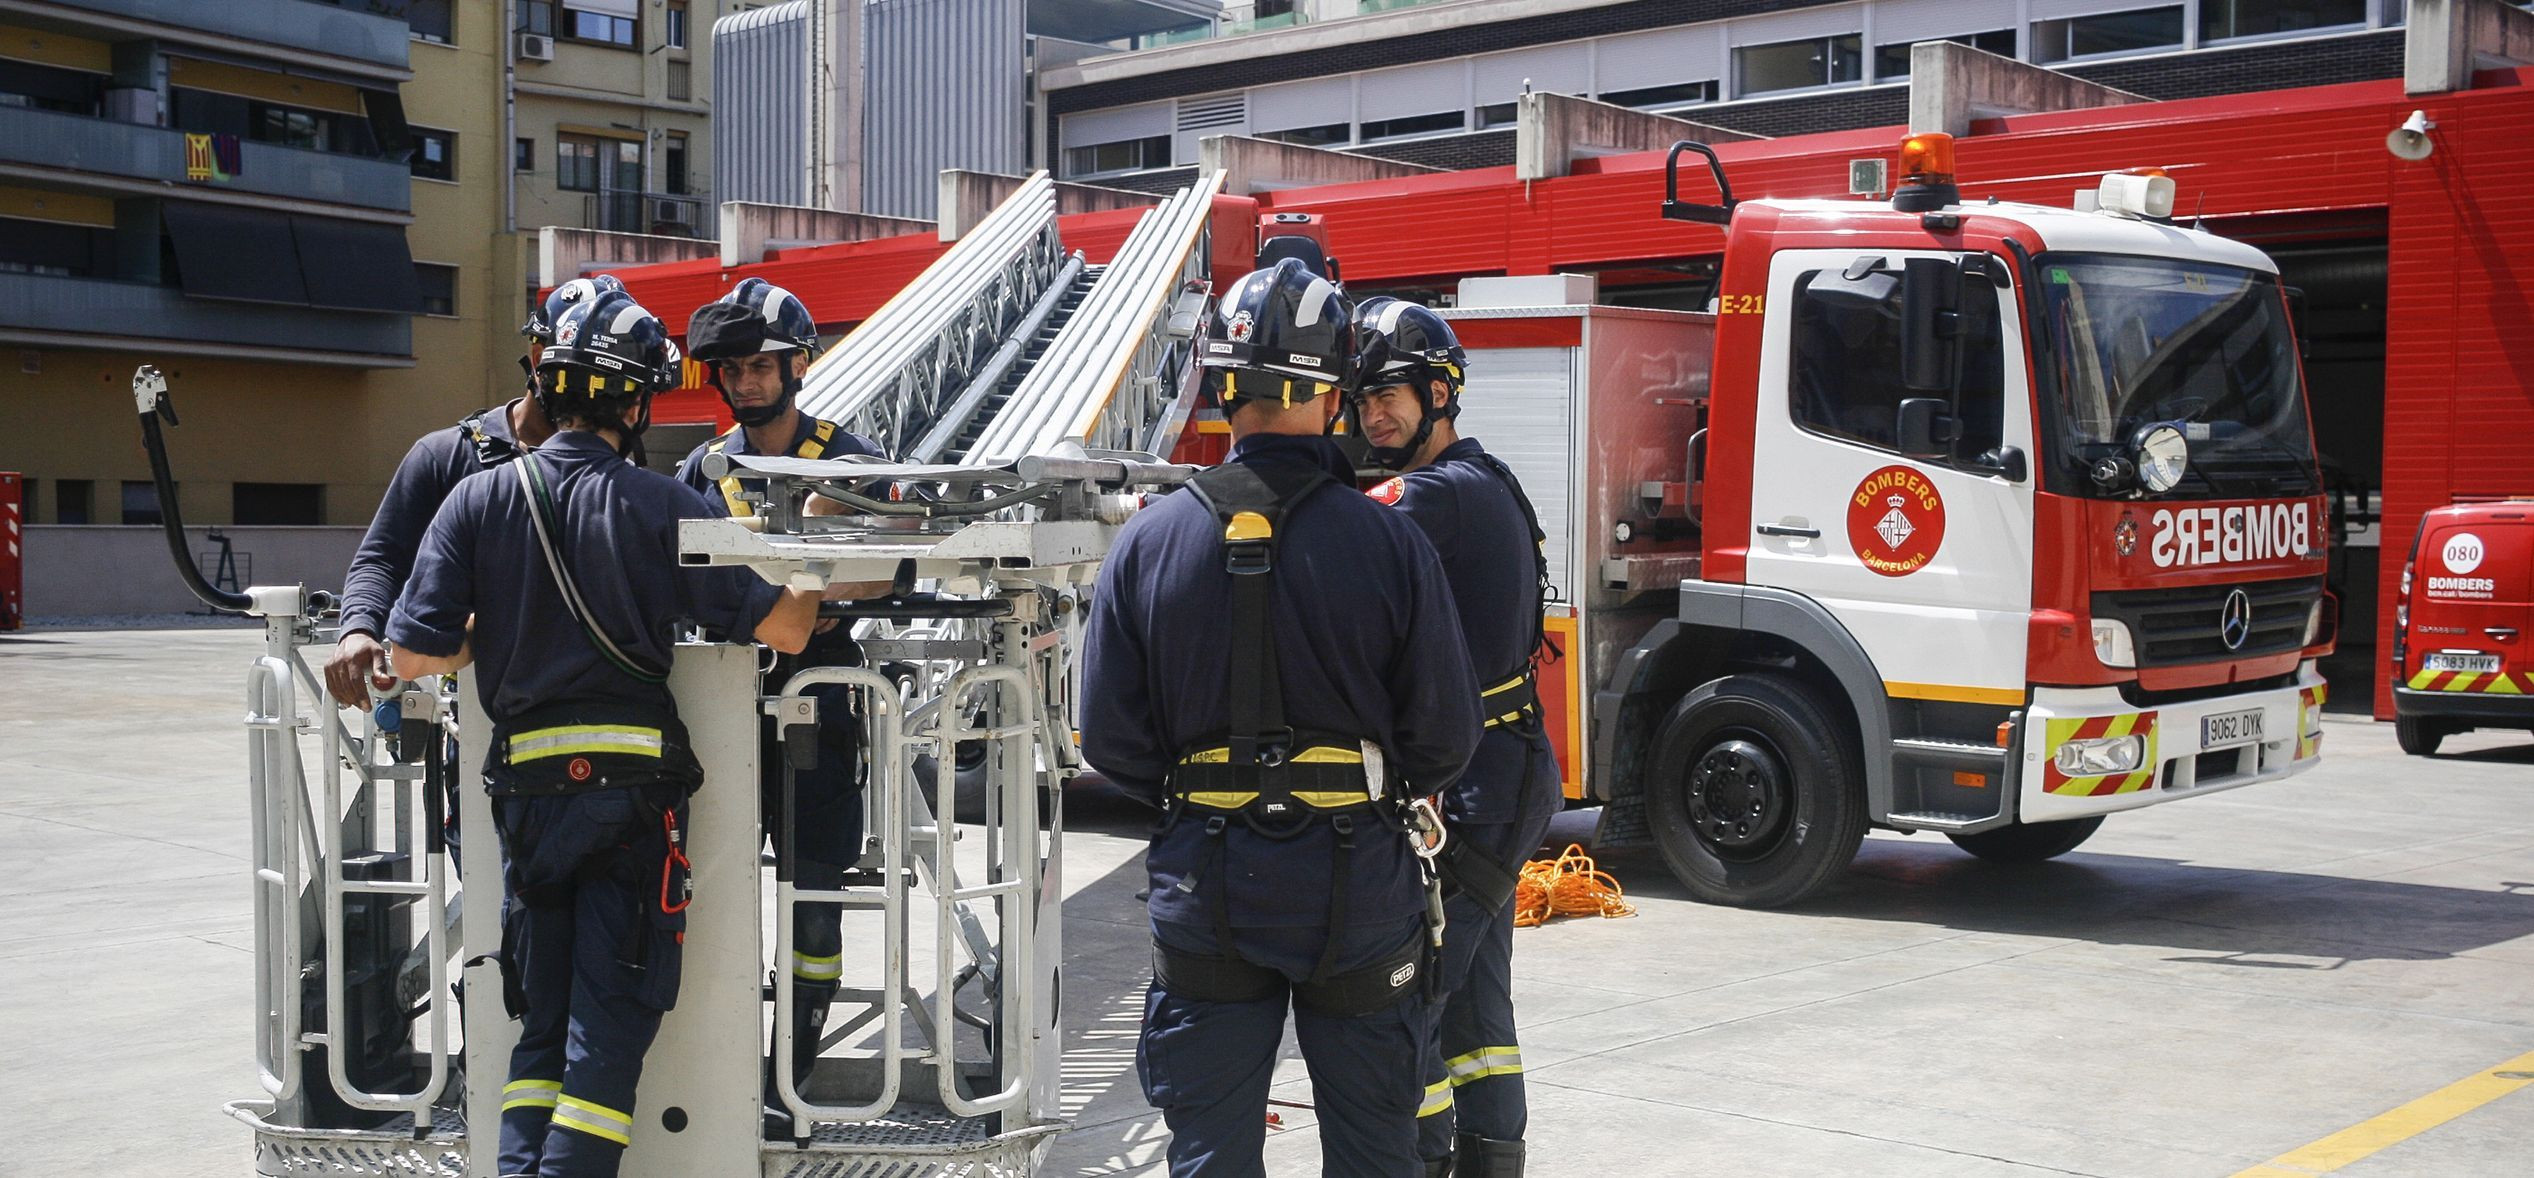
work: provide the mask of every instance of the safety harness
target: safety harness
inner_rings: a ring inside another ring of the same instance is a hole
[[[1309,976],[1292,988],[1297,1006],[1314,1013],[1347,1018],[1387,1007],[1424,976],[1429,997],[1434,993],[1441,928],[1440,886],[1427,871],[1429,936],[1385,960],[1341,973],[1334,968],[1348,913],[1349,865],[1360,839],[1411,837],[1421,859],[1440,848],[1440,823],[1430,799],[1412,799],[1384,770],[1379,747],[1355,736],[1291,728],[1286,722],[1270,612],[1269,591],[1281,525],[1295,507],[1335,479],[1310,466],[1229,464],[1203,472],[1188,484],[1223,528],[1225,570],[1231,574],[1228,723],[1225,733],[1183,749],[1171,773],[1165,827],[1202,819],[1206,841],[1195,878],[1211,881],[1208,904],[1218,949],[1215,955],[1186,954],[1157,945],[1156,979],[1172,992],[1207,1001],[1258,1001],[1275,995],[1285,983],[1282,974],[1242,959],[1233,946],[1225,835],[1235,820],[1269,841],[1288,841],[1325,822],[1335,837],[1326,946]]]
[[[812,435],[794,448],[792,457],[812,459],[824,457],[838,428],[831,422],[813,418],[815,428]],[[719,480],[718,486],[725,497],[731,518],[744,518],[755,513],[740,496],[745,489],[735,467],[733,472]],[[705,453],[721,453],[735,440],[741,437],[743,427],[735,425],[731,430],[707,443]]]
[[[511,439],[495,435],[483,422],[492,413],[507,413],[508,408],[506,404],[479,410],[463,418],[457,425],[462,435],[475,451],[481,467],[488,469],[509,461],[525,451]]]

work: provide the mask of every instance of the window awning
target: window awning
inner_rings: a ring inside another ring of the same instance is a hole
[[[419,310],[419,289],[402,226],[176,201],[163,203],[161,212],[177,258],[179,284],[187,296],[288,304],[343,310],[408,313]]]
[[[161,212],[177,258],[179,285],[188,296],[305,305],[310,302],[289,215],[280,213],[181,201],[165,201]]]
[[[290,217],[309,303],[320,308],[412,313],[420,309],[420,296],[413,263],[402,226],[297,215]]]

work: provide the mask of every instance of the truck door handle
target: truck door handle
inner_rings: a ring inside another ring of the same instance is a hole
[[[1816,539],[1822,534],[1819,528],[1800,527],[1788,525],[1763,523],[1756,526],[1756,531],[1763,536]]]
[[[2518,635],[2518,629],[2513,627],[2491,626],[2484,629],[2485,634],[2496,640],[2503,641],[2514,641]]]

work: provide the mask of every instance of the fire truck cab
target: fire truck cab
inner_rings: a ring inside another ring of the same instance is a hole
[[[2433,755],[2446,736],[2481,727],[2534,729],[2534,657],[2525,646],[2534,630],[2534,497],[2499,502],[2451,505],[2425,514],[2403,574],[2397,606],[2392,673],[2398,742],[2406,754]]]
[[[2172,223],[2173,182],[2157,174],[2104,177],[2094,210],[1959,201],[1943,136],[1916,136],[1902,150],[1903,185],[1891,200],[1734,200],[1718,164],[1719,205],[1666,201],[1666,215],[1725,225],[1721,275],[1711,314],[1490,304],[1483,292],[1451,313],[1472,353],[1463,427],[1505,455],[1539,502],[1563,588],[1543,690],[1575,800],[1603,803],[1602,841],[1652,840],[1691,892],[1710,902],[1767,907],[1801,900],[1845,870],[1868,826],[1940,832],[1984,859],[2031,862],[2070,851],[2113,812],[2284,777],[2315,764],[2330,622],[2320,481],[2287,301],[2272,262],[2256,249]]]

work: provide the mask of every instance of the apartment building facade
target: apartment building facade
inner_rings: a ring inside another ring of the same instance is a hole
[[[1164,191],[1192,176],[1198,138],[1239,133],[1459,170],[1512,163],[1515,101],[1524,89],[1577,95],[1769,137],[1904,123],[1910,43],[1949,39],[2157,99],[2170,99],[2399,76],[2403,0],[1545,0],[1259,0],[1229,8],[1218,26],[1132,42],[1133,47],[1043,71],[1037,79],[1048,111],[1045,146],[1061,177]]]

